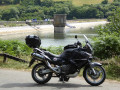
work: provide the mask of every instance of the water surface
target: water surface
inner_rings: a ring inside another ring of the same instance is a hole
[[[89,39],[94,36],[97,35],[96,31],[93,29],[88,28],[86,29],[79,29],[79,30],[75,28],[67,28],[66,30],[65,28],[65,33],[55,33],[54,35],[54,32],[44,33],[40,34],[42,33],[38,32],[37,31],[28,33],[29,32],[19,33],[6,35],[2,35],[1,34],[0,39],[7,40],[19,40],[25,42],[25,40],[24,40],[26,36],[31,34],[33,35],[37,35],[41,38],[41,42],[42,42],[41,46],[45,47],[52,46],[64,46],[66,45],[75,43],[77,41],[74,37],[75,35],[79,35],[78,36],[79,41],[83,42],[84,40],[83,34],[85,34],[88,38],[89,36]]]

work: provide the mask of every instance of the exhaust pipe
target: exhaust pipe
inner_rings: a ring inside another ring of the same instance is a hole
[[[41,55],[37,53],[32,53],[32,57],[41,61],[44,61],[51,71],[52,71],[57,74],[60,73],[60,72],[53,68],[49,62],[48,63],[49,57],[42,55]],[[47,61],[47,59],[48,59],[48,60]]]
[[[36,59],[43,61],[45,58],[44,56],[37,53],[32,53],[31,56]]]

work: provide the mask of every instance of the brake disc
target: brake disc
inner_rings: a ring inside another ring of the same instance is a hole
[[[98,79],[100,75],[99,71],[97,70],[95,70],[96,74],[97,75],[92,74],[88,75],[93,79]]]

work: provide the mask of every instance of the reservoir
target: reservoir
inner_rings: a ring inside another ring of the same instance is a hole
[[[97,35],[97,33],[95,29],[94,30],[94,26],[97,26],[94,23],[90,25],[89,23],[84,23],[84,26],[83,23],[76,25],[78,24],[71,24],[71,25],[76,27],[74,28],[66,27],[64,33],[54,33],[54,29],[53,25],[47,25],[41,26],[41,25],[33,27],[34,26],[30,27],[32,26],[17,27],[13,28],[14,27],[8,28],[10,27],[3,29],[5,28],[0,28],[0,39],[5,40],[18,40],[24,42],[25,42],[25,37],[28,35],[36,35],[40,37],[41,41],[41,45],[42,47],[55,46],[64,46],[69,44],[73,44],[78,41],[73,37],[76,35],[78,35],[78,39],[80,42],[84,42],[84,39],[83,34],[85,34],[91,41],[91,38]],[[104,24],[107,22],[102,22],[102,24]],[[87,26],[89,27],[86,27]],[[17,32],[18,31],[20,32]]]

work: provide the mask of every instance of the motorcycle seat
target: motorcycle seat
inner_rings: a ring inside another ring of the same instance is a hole
[[[47,55],[51,60],[48,62],[53,63],[57,65],[62,63],[62,59],[61,59],[60,55],[56,55],[47,51],[45,51],[45,55]]]
[[[60,56],[61,55],[57,55],[52,53],[48,51],[45,51],[45,54],[51,58],[55,58],[53,57],[59,58]]]

